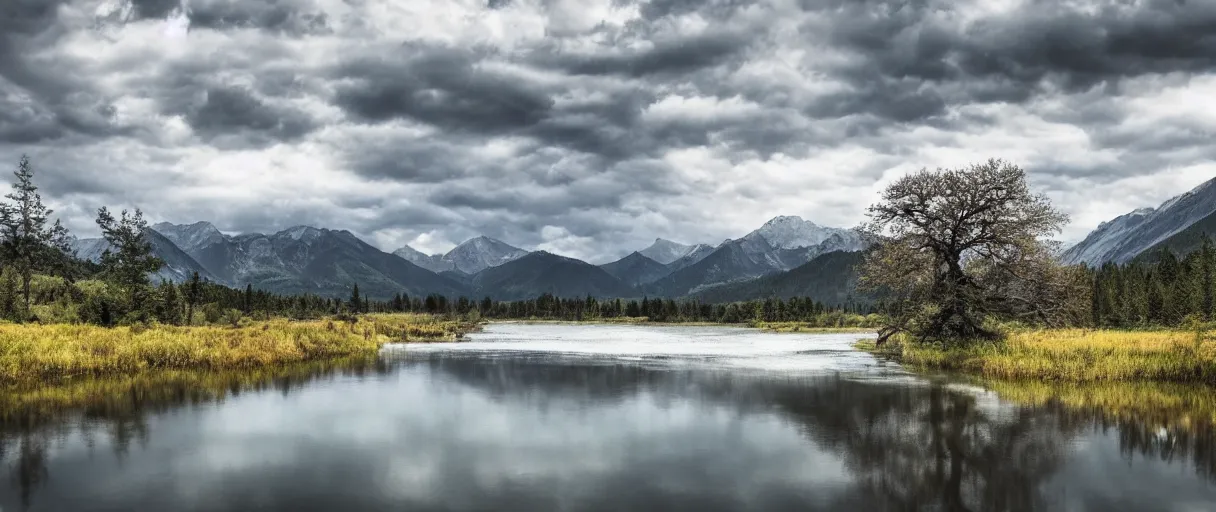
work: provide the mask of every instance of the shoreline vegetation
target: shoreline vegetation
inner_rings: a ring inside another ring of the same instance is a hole
[[[539,318],[499,319],[490,320],[494,323],[517,324],[603,325],[642,325],[659,327],[698,326],[729,327],[758,329],[765,332],[786,333],[858,333],[875,331],[877,324],[877,318],[857,315],[837,324],[812,321],[766,321],[732,322],[652,320],[646,317],[585,318],[580,320]]]
[[[180,326],[168,325],[102,327],[84,324],[0,324],[0,383],[13,384],[35,381],[59,381],[82,377],[141,374],[149,371],[198,369],[203,370],[249,369],[284,364],[371,354],[387,343],[454,341],[482,325],[478,319],[457,320],[426,314],[403,313],[399,314],[371,314],[316,320],[275,319],[259,321],[244,318],[231,325]]]
[[[365,354],[272,365],[264,367],[216,370],[200,369],[168,369],[124,375],[109,375],[83,379],[71,379],[54,382],[27,382],[11,384],[0,395],[0,424],[18,419],[37,423],[85,408],[97,408],[112,412],[126,411],[150,403],[206,403],[221,400],[228,396],[271,387],[286,389],[297,387],[315,378],[341,374],[363,375],[378,371],[380,364],[376,354]]]
[[[991,379],[1076,382],[1162,382],[1216,384],[1216,334],[1205,329],[1187,330],[1124,330],[1067,328],[1063,329],[1013,329],[1002,340],[949,346],[932,343],[919,343],[902,334],[877,347],[874,340],[859,340],[855,348],[890,358],[917,370],[958,372]]]

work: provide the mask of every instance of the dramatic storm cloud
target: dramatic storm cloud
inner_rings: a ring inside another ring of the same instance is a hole
[[[912,169],[962,165],[995,156],[1014,160],[1073,220],[1061,238],[1073,241],[1107,218],[1164,200],[1216,175],[1216,3],[1204,0],[479,0],[7,0],[0,7],[0,161],[13,166],[23,152],[33,157],[46,196],[73,230],[90,235],[96,207],[141,207],[153,221],[211,221],[228,232],[273,231],[301,223],[350,230],[388,251],[406,244],[431,253],[482,233],[516,245],[603,262],[644,246],[656,237],[711,243],[742,235],[775,215],[798,215],[828,226],[854,226],[885,183]]]

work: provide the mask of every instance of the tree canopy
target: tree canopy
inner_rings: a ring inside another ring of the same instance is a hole
[[[34,171],[27,156],[22,156],[14,173],[13,191],[5,196],[8,201],[0,204],[0,250],[6,264],[12,266],[21,278],[24,303],[28,309],[30,298],[30,285],[34,272],[55,270],[65,266],[70,251],[67,231],[58,220],[50,223],[50,215],[54,212],[44,205],[33,181]]]
[[[863,229],[876,245],[862,266],[861,287],[883,298],[892,321],[880,334],[880,342],[897,332],[908,331],[922,339],[953,341],[996,338],[999,334],[985,323],[992,317],[1060,324],[1084,317],[1089,299],[1081,297],[1088,289],[1083,268],[1060,267],[1054,260],[1055,244],[1043,239],[1058,232],[1068,217],[1054,208],[1046,197],[1029,190],[1024,170],[1011,163],[996,159],[958,169],[920,170],[898,179],[884,191],[879,202],[868,208],[869,221]]]

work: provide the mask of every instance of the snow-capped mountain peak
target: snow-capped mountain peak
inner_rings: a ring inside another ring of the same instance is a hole
[[[321,230],[314,227],[301,225],[289,228],[278,233],[277,236],[285,236],[297,241],[309,242],[322,234]]]
[[[1141,208],[1101,223],[1079,243],[1065,251],[1060,258],[1064,263],[1071,264],[1085,263],[1095,266],[1108,262],[1124,263],[1133,259],[1141,253],[1216,211],[1216,178],[1205,182],[1191,190],[1169,199],[1156,208]]]
[[[421,267],[436,273],[451,270],[455,268],[451,263],[443,260],[443,255],[428,255],[407,245],[391,253]]]
[[[462,243],[443,256],[442,260],[449,263],[462,272],[473,274],[490,267],[495,267],[509,262],[529,254],[529,252],[510,245],[495,239],[484,236],[479,236]]]
[[[178,225],[165,222],[155,224],[150,228],[167,238],[175,245],[184,250],[188,251],[194,248],[202,247],[223,239],[225,235],[212,224],[205,221],[201,221],[191,224],[184,224]]]
[[[695,246],[682,244],[661,238],[656,238],[653,244],[646,248],[637,252],[655,261],[665,265],[673,262],[691,253],[695,248]]]
[[[778,216],[767,222],[760,228],[752,233],[763,238],[776,249],[796,249],[820,245],[835,233],[848,240],[857,236],[848,229],[824,227],[796,216]]]

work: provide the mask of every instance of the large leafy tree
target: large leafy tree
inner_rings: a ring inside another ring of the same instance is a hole
[[[141,298],[149,287],[148,274],[158,271],[165,262],[153,254],[152,246],[145,236],[147,225],[140,210],[136,209],[133,214],[124,209],[119,217],[115,217],[103,206],[98,212],[97,223],[110,247],[101,255],[101,263],[105,277],[122,288],[127,294],[133,311],[141,306]]]
[[[996,338],[999,334],[984,324],[990,316],[1062,324],[1084,317],[1089,310],[1089,299],[1083,296],[1089,288],[1083,269],[1057,265],[1053,256],[1055,246],[1043,238],[1055,234],[1067,219],[1044,196],[1030,192],[1023,169],[998,159],[964,168],[914,172],[897,180],[884,191],[880,202],[868,208],[869,221],[864,228],[877,245],[862,266],[862,287],[882,297],[892,320],[880,333],[880,343],[896,332],[909,331],[923,339],[953,341]]]
[[[30,286],[34,272],[60,270],[64,268],[70,250],[68,233],[58,220],[50,223],[50,215],[54,212],[43,204],[37,186],[33,183],[34,171],[27,156],[22,156],[14,173],[15,179],[12,185],[12,192],[5,196],[8,201],[0,205],[0,250],[3,254],[5,263],[13,268],[21,278],[21,290],[27,309],[30,302]]]

